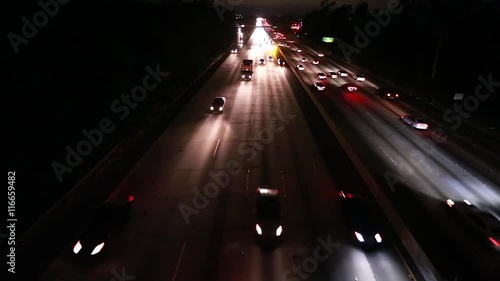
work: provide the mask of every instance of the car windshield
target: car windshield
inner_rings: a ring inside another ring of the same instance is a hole
[[[368,227],[374,226],[375,218],[373,212],[363,200],[364,199],[349,199],[344,202],[344,210],[346,215],[350,220],[353,223],[361,225],[365,225]]]
[[[216,98],[215,100],[214,98],[213,104],[216,105],[220,105],[224,104],[224,100],[221,98]]]
[[[279,219],[281,210],[280,205],[279,198],[275,196],[260,196],[257,200],[257,216],[259,219],[268,220],[272,220]]]

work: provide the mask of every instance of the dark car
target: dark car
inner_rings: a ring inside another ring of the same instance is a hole
[[[263,59],[259,59],[259,65],[265,65],[265,60]]]
[[[278,64],[281,66],[285,66],[285,61],[284,60],[280,58],[279,60],[278,58]]]
[[[347,226],[351,232],[356,241],[362,245],[377,245],[383,243],[381,229],[378,218],[374,215],[374,211],[368,203],[368,201],[358,194],[346,193],[341,190],[340,195],[342,206],[342,210]]]
[[[223,112],[226,101],[225,97],[215,97],[210,107],[210,111],[212,112],[216,112],[221,113]]]
[[[500,251],[500,219],[490,212],[480,209],[467,200],[455,202],[449,198],[446,202],[455,215],[477,240],[482,244],[494,250]]]
[[[265,238],[277,238],[281,236],[283,232],[283,228],[281,222],[281,207],[279,195],[279,191],[276,189],[271,189],[266,186],[257,188],[256,209],[256,219],[255,230],[258,237]]]
[[[377,90],[378,94],[383,98],[390,100],[394,100],[400,97],[397,91],[390,89],[384,88],[380,88],[378,89]]]
[[[95,210],[90,219],[76,239],[76,242],[73,247],[73,253],[79,256],[93,256],[101,253],[103,249],[108,242],[113,233],[117,231],[125,225],[131,216],[132,208],[133,196],[128,196],[128,198],[121,198],[106,202]]]
[[[342,87],[344,91],[344,92],[353,93],[357,91],[358,89],[356,85],[349,83],[345,83],[347,84],[343,84]]]

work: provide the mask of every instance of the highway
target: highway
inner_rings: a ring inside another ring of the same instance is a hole
[[[350,77],[319,79],[315,75],[320,72],[327,73],[345,68],[327,59],[318,57],[315,51],[302,45],[291,44],[290,48],[281,47],[292,68],[299,64],[305,65],[305,69],[298,72],[333,119],[337,121],[340,129],[353,146],[364,163],[374,175],[378,175],[381,183],[386,185],[394,198],[405,201],[394,203],[407,209],[407,223],[414,232],[420,232],[429,240],[423,242],[432,246],[433,255],[439,259],[434,261],[444,268],[447,276],[456,277],[460,280],[498,280],[500,259],[500,255],[492,250],[488,249],[467,235],[463,228],[450,216],[444,202],[448,198],[458,201],[466,199],[483,209],[493,212],[500,218],[500,213],[496,207],[500,206],[499,172],[488,162],[472,154],[451,139],[444,141],[431,131],[440,126],[429,119],[430,130],[426,131],[417,131],[401,121],[400,116],[404,114],[412,114],[418,110],[399,105],[397,101],[388,101],[377,96],[376,90],[378,86],[367,77],[365,82],[357,82]],[[345,94],[341,86],[346,83],[353,83],[359,87],[357,93]],[[321,82],[326,85],[325,91],[318,91],[311,85],[315,82]],[[321,62],[317,65],[312,64],[312,59],[317,59]],[[306,63],[299,61],[303,56],[307,59]],[[297,48],[301,48],[303,52],[296,52]]]
[[[320,144],[329,133],[319,134],[313,120],[306,121],[312,113],[303,111],[296,96],[305,95],[289,70],[270,61],[264,66],[257,66],[258,59],[277,54],[267,46],[259,47],[265,32],[257,28],[247,44],[239,49],[238,54],[231,54],[115,190],[113,196],[133,194],[136,199],[133,217],[127,226],[93,262],[76,260],[71,250],[72,244],[67,245],[39,280],[93,280],[170,280],[174,281],[217,280],[355,280],[364,281],[387,280],[410,280],[412,264],[403,259],[391,229],[385,225],[385,242],[380,248],[369,251],[357,247],[352,234],[345,228],[338,200],[338,191],[363,192],[363,184],[338,143],[330,140],[326,152],[320,149]],[[256,240],[254,234],[254,212],[256,188],[262,185],[278,188],[282,197],[284,234],[282,242],[271,248],[262,247]],[[241,81],[240,67],[242,59],[254,59],[254,75],[250,82]],[[226,96],[227,102],[223,114],[209,114],[208,110],[213,97]],[[357,116],[366,116],[367,112],[360,114],[362,104],[344,108],[353,116],[352,124],[363,124]],[[379,121],[369,120],[384,130],[394,130],[395,126],[403,134],[414,134],[395,122],[389,126]],[[347,101],[325,96],[323,100],[333,106]],[[362,125],[370,137],[381,138],[366,125]],[[195,196],[194,190],[203,190],[208,184],[213,188]],[[401,138],[400,148],[410,145],[406,138]],[[318,250],[327,258],[323,261],[316,260]],[[191,215],[181,215],[180,206],[185,210],[191,210]],[[296,265],[304,267],[302,273],[296,271]]]

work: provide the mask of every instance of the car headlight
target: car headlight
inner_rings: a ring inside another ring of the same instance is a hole
[[[377,243],[381,243],[382,241],[381,235],[378,233],[375,235],[375,241],[376,239]]]
[[[260,226],[258,225],[260,224],[256,224],[255,228],[258,235],[262,235],[262,230]]]
[[[245,78],[245,75],[242,75],[242,78]]]
[[[91,255],[95,255],[95,254],[99,253],[104,246],[104,242],[102,242],[102,243],[96,246],[92,252]]]
[[[223,109],[222,105],[220,108],[219,106],[219,111],[222,111]]]
[[[214,110],[214,107],[212,106],[211,105],[210,110]]]
[[[276,230],[276,236],[280,236],[281,235],[283,230],[281,224]]]
[[[364,238],[363,237],[360,233],[356,232],[355,231],[355,235],[359,242],[364,242]]]
[[[76,254],[78,254],[81,249],[82,249],[82,245],[81,245],[80,241],[76,241],[78,242],[74,245],[73,250],[73,252]]]

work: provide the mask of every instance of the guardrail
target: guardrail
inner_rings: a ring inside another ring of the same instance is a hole
[[[311,91],[310,88],[304,81],[280,48],[277,49],[290,68],[327,124],[330,129],[337,139],[353,164],[356,168],[366,185],[381,208],[389,221],[393,226],[403,245],[413,260],[418,269],[426,281],[441,281],[442,279],[437,271],[399,215],[397,213],[379,185],[360,159],[345,137],[342,134],[335,123],[330,117],[322,105]]]

